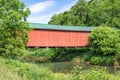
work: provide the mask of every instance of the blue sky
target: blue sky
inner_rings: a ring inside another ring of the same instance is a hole
[[[70,9],[78,0],[22,0],[20,1],[24,2],[27,8],[30,8],[31,12],[30,16],[28,17],[28,21],[31,22],[38,23],[42,23],[47,24],[53,14],[56,14],[61,13]]]

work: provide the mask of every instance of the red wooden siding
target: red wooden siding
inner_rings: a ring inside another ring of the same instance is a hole
[[[78,31],[80,32],[68,31],[61,31],[55,30],[57,31],[53,30],[35,30],[31,31],[28,35],[29,37],[29,42],[28,42],[27,46],[32,47],[81,47],[79,46],[83,47],[88,45],[88,37],[90,32],[86,32],[85,31],[83,32],[82,32]]]

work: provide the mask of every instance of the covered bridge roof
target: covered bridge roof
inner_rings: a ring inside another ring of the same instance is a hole
[[[59,30],[72,31],[92,31],[92,30],[94,27],[80,26],[69,26],[55,25],[46,24],[34,23],[30,23],[30,26],[35,29],[39,29],[50,30]]]

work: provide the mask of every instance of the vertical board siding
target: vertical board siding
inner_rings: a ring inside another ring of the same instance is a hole
[[[28,35],[29,37],[29,41],[27,45],[29,47],[81,47],[79,46],[83,47],[88,45],[88,37],[90,33],[91,32],[84,32],[86,31],[82,32],[67,31],[48,30],[35,30],[31,31]]]

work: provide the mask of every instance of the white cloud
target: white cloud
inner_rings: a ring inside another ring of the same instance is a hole
[[[40,15],[37,17],[29,17],[28,20],[29,22],[38,23],[42,23],[47,24],[50,19],[53,15],[53,14],[57,14],[61,13],[70,9],[72,5],[73,6],[77,1],[77,0],[74,2],[72,2],[64,6],[58,11],[53,11],[52,13],[45,15]],[[49,0],[49,1],[38,3],[31,6],[30,7],[32,13],[36,13],[46,10],[46,9],[54,4],[53,0]]]
[[[50,19],[51,15],[42,15],[44,16],[32,17],[28,18],[28,22],[39,23],[43,23],[47,24]]]
[[[85,0],[88,1],[92,1],[90,0]]]
[[[71,10],[69,9],[74,5],[76,5],[74,4],[78,1],[77,0],[75,1],[70,3],[64,6],[57,12],[56,11],[57,14],[62,13],[65,11]]]
[[[44,2],[41,2],[34,4],[30,6],[29,7],[31,11],[31,13],[38,13],[45,10],[54,4],[54,2],[52,1],[48,1]]]

